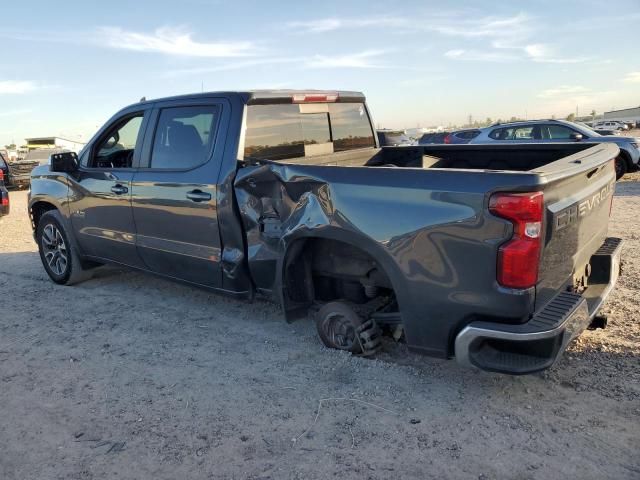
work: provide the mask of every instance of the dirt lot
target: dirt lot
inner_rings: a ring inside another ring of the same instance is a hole
[[[605,308],[610,324],[605,331],[585,332],[555,368],[537,376],[510,377],[463,370],[456,363],[415,356],[400,345],[385,344],[385,352],[372,359],[357,358],[321,347],[310,321],[286,325],[276,306],[260,301],[247,304],[138,273],[103,267],[92,281],[73,287],[54,286],[46,277],[33,243],[26,214],[26,192],[11,192],[12,212],[0,225],[0,479],[272,479],[363,479],[448,478],[461,479],[640,478],[640,299],[637,279],[640,273],[640,173],[618,184],[610,233],[626,238],[624,275]]]

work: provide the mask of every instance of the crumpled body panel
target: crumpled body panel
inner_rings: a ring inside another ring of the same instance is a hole
[[[283,271],[284,259],[290,246],[298,239],[319,238],[337,240],[359,248],[375,259],[391,282],[399,305],[407,341],[411,347],[432,355],[448,356],[453,333],[471,316],[487,315],[513,317],[514,313],[525,317],[532,310],[532,295],[516,296],[499,291],[495,284],[495,267],[497,247],[507,234],[503,223],[485,215],[485,198],[489,187],[481,181],[474,184],[473,179],[483,177],[470,171],[465,182],[465,172],[432,171],[410,168],[341,167],[269,163],[239,169],[235,182],[235,191],[246,235],[248,267],[255,286],[261,291],[269,291],[282,300]]]

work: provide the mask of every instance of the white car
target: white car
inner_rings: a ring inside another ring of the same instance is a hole
[[[628,126],[625,123],[617,121],[600,121],[595,124],[593,128],[595,129],[612,130],[627,130]]]

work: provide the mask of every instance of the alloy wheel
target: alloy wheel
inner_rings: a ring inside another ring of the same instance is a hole
[[[54,224],[49,224],[44,227],[41,242],[45,259],[52,272],[56,275],[61,276],[66,272],[68,265],[68,251],[62,235],[59,229]]]

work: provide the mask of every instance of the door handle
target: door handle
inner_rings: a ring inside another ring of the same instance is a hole
[[[210,193],[204,192],[200,190],[194,190],[187,193],[186,196],[189,200],[191,200],[195,202],[200,202],[207,201],[211,200],[212,197]]]
[[[112,192],[117,195],[120,195],[128,193],[128,189],[127,187],[120,184],[116,184],[111,188],[111,192]]]

